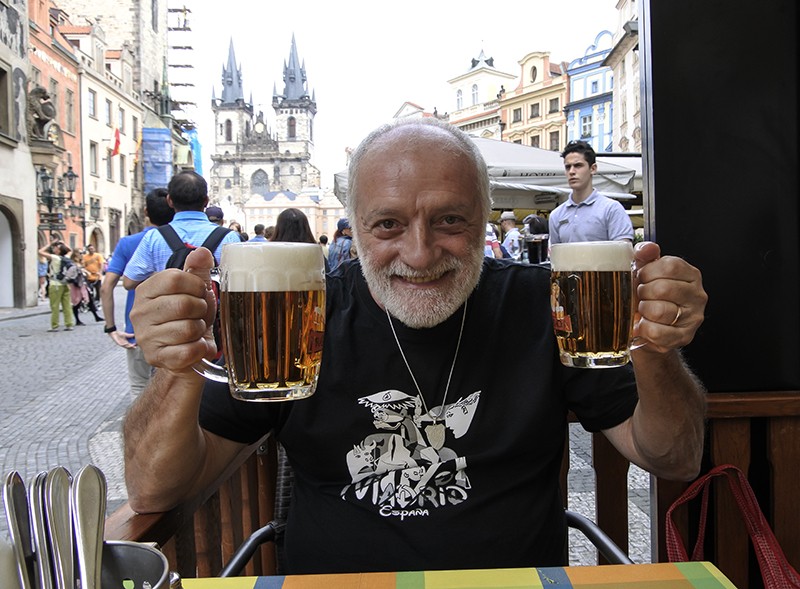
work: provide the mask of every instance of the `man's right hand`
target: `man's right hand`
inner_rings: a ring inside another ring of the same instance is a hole
[[[136,334],[137,344],[142,350],[148,364],[175,372],[193,373],[191,367],[203,358],[213,359],[217,352],[212,330],[216,312],[216,298],[211,286],[210,272],[214,264],[213,254],[207,249],[199,247],[188,255],[183,272],[176,269],[166,269],[151,276],[137,287],[134,304],[130,316]]]
[[[114,331],[109,334],[113,341],[119,346],[126,349],[132,349],[136,347],[136,344],[130,342],[129,339],[134,337],[134,333],[128,333],[124,331]]]

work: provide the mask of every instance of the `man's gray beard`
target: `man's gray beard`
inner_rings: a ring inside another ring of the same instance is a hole
[[[434,268],[427,271],[426,275],[443,273],[450,270],[455,274],[449,278],[451,285],[448,289],[424,290],[409,289],[409,292],[399,292],[393,288],[391,280],[392,276],[410,277],[422,275],[396,259],[387,267],[378,267],[372,260],[366,249],[358,248],[362,271],[371,293],[393,316],[409,327],[417,329],[433,327],[443,322],[455,313],[467,299],[477,284],[482,270],[484,254],[483,243],[479,248],[475,248],[469,257],[463,259],[452,256],[444,260]]]

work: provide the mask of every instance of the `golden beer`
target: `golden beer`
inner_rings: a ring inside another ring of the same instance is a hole
[[[246,242],[224,245],[220,262],[220,314],[221,334],[225,368],[206,362],[195,366],[195,370],[209,379],[228,383],[234,398],[251,401],[280,401],[306,398],[314,393],[320,371],[325,327],[325,271],[321,247],[317,244],[285,242]]]
[[[318,378],[321,361],[325,319],[325,292],[320,290],[306,291],[270,292],[221,292],[223,347],[233,394],[238,398],[250,400],[273,397],[298,399],[310,396],[313,392]]]
[[[632,246],[627,242],[583,242],[553,245],[551,252],[551,303],[554,327],[562,363],[567,366],[589,368],[621,366],[629,361],[629,351],[634,319],[633,297]]]

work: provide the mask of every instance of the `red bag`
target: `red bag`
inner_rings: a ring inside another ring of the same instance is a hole
[[[727,464],[716,467],[692,483],[680,497],[671,505],[666,514],[666,543],[669,562],[681,562],[689,560],[686,549],[674,523],[672,513],[677,507],[686,503],[702,492],[700,518],[697,541],[692,552],[691,560],[696,561],[704,560],[703,551],[708,505],[708,497],[711,486],[711,480],[716,477],[722,477],[727,481],[745,522],[759,565],[765,589],[785,589],[800,588],[800,575],[789,563],[757,502],[756,498],[744,473],[734,465]]]

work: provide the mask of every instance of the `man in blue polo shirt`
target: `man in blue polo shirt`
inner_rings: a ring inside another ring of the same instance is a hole
[[[193,171],[183,171],[173,176],[168,185],[167,201],[176,212],[170,224],[184,243],[199,247],[218,225],[210,221],[204,210],[208,203],[207,183],[203,177]],[[124,271],[123,283],[126,289],[134,289],[140,283],[153,274],[166,268],[167,262],[172,254],[172,250],[159,231],[151,231],[144,236]],[[237,243],[241,241],[238,232],[230,231],[223,239],[221,243],[213,253],[216,261],[219,262],[222,246],[227,243]]]
[[[121,238],[115,248],[102,282],[100,291],[105,317],[105,333],[109,335],[116,344],[126,350],[128,374],[132,398],[137,397],[148,383],[152,370],[151,366],[145,361],[142,351],[136,344],[133,329],[129,315],[134,302],[135,290],[129,290],[127,294],[124,329],[118,330],[115,322],[114,299],[114,290],[137,247],[147,233],[156,227],[168,223],[173,219],[174,211],[167,202],[167,189],[157,188],[147,194],[145,202],[145,210],[148,226],[141,232]]]
[[[633,240],[634,232],[631,221],[624,208],[619,202],[600,194],[592,186],[592,176],[597,172],[596,155],[594,149],[585,141],[570,141],[562,153],[567,179],[572,192],[568,200],[557,207],[549,216],[549,244],[591,241],[602,241]]]

